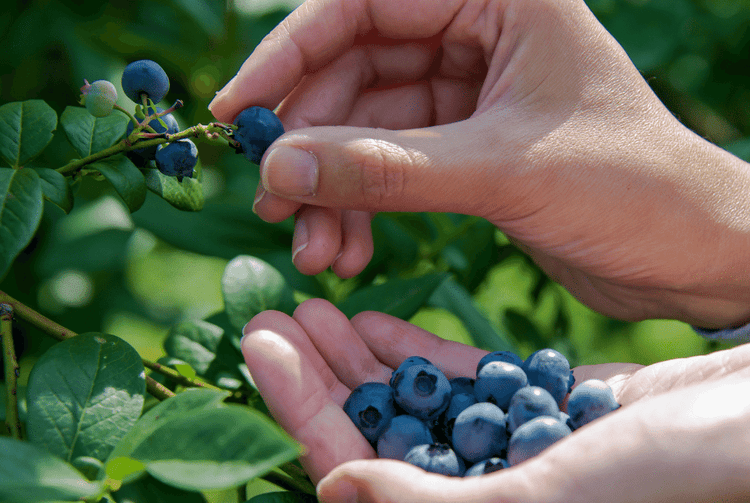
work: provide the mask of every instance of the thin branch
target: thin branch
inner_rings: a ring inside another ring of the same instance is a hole
[[[2,342],[5,374],[6,396],[6,425],[12,437],[16,439],[21,439],[21,427],[18,409],[17,388],[17,382],[19,374],[19,369],[12,336],[12,328],[13,308],[10,304],[4,303],[0,303],[0,335]]]

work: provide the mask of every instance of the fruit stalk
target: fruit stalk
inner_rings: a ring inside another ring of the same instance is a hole
[[[18,410],[17,387],[17,382],[20,369],[17,360],[12,335],[12,328],[13,308],[10,304],[4,303],[0,303],[0,336],[2,340],[5,375],[6,395],[6,425],[12,438],[21,440],[21,427]]]

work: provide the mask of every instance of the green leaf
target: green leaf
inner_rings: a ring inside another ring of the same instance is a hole
[[[20,252],[27,246],[35,234],[43,213],[43,204],[42,183],[35,170],[29,169],[20,169],[0,168],[0,281],[4,278],[11,265]]]
[[[186,491],[164,484],[147,474],[133,482],[125,484],[116,492],[112,495],[117,503],[204,503],[207,501],[200,492]]]
[[[216,352],[224,330],[217,326],[202,320],[193,320],[179,323],[172,326],[163,343],[166,352],[169,356],[180,359],[190,365],[198,375],[204,376],[211,363],[216,357]]]
[[[68,106],[63,112],[60,118],[61,125],[68,139],[82,158],[92,155],[112,146],[124,136],[129,119],[122,113],[114,112],[108,116],[99,118],[94,117],[84,107]]]
[[[296,458],[301,452],[300,446],[273,422],[256,411],[240,405],[227,405],[219,409],[190,412],[171,419],[155,431],[138,446],[130,456],[142,461],[151,475],[165,483],[186,490],[205,490],[235,487],[266,473],[275,467]]]
[[[247,255],[240,255],[231,260],[225,268],[221,283],[226,313],[233,326],[240,332],[246,323],[255,315],[265,310],[274,309],[286,312],[290,315],[296,305],[293,298],[293,293],[282,274],[268,263],[258,258]]]
[[[33,167],[41,181],[41,186],[44,198],[61,208],[67,214],[72,210],[74,203],[74,198],[72,190],[65,176],[53,169],[45,168]]]
[[[463,323],[477,347],[492,351],[506,350],[518,353],[518,351],[509,335],[494,328],[484,315],[478,310],[471,295],[465,288],[451,278],[440,285],[429,299],[429,304],[435,307],[444,308],[458,317]]]
[[[128,159],[123,155],[117,155],[102,160],[92,164],[89,167],[98,171],[109,181],[128,207],[131,213],[137,211],[143,204],[145,200],[147,191],[144,176],[138,168]]]
[[[117,443],[135,423],[142,411],[145,389],[145,372],[140,356],[130,345],[115,336],[93,332],[80,335],[56,344],[43,354],[32,368],[27,389],[28,412],[27,429],[29,440],[68,461],[80,456],[90,456],[104,461]]]
[[[202,410],[213,410],[223,406],[223,400],[230,396],[229,392],[206,389],[191,388],[157,404],[142,416],[126,435],[122,437],[110,454],[109,459],[128,456],[155,431],[171,419],[179,417],[187,413]]]
[[[317,499],[315,495],[310,494],[282,491],[266,493],[255,496],[245,503],[317,503]]]
[[[424,305],[438,286],[450,276],[446,273],[433,273],[421,277],[408,279],[394,279],[382,284],[368,286],[354,292],[346,299],[336,306],[350,318],[359,312],[370,310],[382,312],[403,319],[407,319],[414,315],[418,309]]]
[[[201,181],[200,181],[200,162],[196,167],[196,171],[193,178],[184,178],[179,183],[175,177],[165,175],[157,169],[152,168],[144,170],[146,183],[147,188],[164,199],[177,209],[185,211],[198,211],[202,209],[205,203],[205,198]]]
[[[42,152],[52,139],[57,125],[57,114],[44,100],[29,100],[22,102],[12,102],[0,106],[0,156],[13,168],[20,168]]]
[[[26,503],[60,501],[72,501],[92,498],[101,493],[102,484],[90,482],[72,466],[45,450],[32,444],[5,437],[0,437],[0,501],[11,503]]]

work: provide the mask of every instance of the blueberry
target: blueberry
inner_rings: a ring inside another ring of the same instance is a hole
[[[356,387],[351,393],[343,405],[343,409],[368,441],[374,444],[396,415],[392,389],[388,384],[375,382],[369,382]]]
[[[84,85],[81,89],[82,94],[81,101],[91,115],[98,118],[110,115],[117,100],[117,92],[115,86],[110,82],[106,80],[97,80],[90,84],[86,80]]]
[[[464,393],[460,393],[452,396],[448,407],[443,414],[441,414],[435,428],[436,436],[447,442],[452,442],[452,432],[456,419],[461,412],[470,406],[476,404],[477,400],[474,394]]]
[[[235,139],[239,142],[241,151],[247,159],[258,165],[264,153],[275,140],[284,133],[283,125],[273,111],[262,107],[254,106],[241,111],[233,123],[238,127],[234,134]]]
[[[131,150],[126,153],[127,157],[138,167],[145,167],[148,161],[155,159],[158,146],[142,148]],[[156,117],[147,124],[158,133],[175,134],[179,132],[180,128],[178,123],[172,113],[159,116],[167,127],[166,130]],[[126,136],[130,135],[135,127],[131,120],[126,127]],[[156,113],[164,112],[162,108],[156,106]],[[150,115],[154,113],[154,109],[152,108],[148,110]]]
[[[612,390],[606,382],[595,379],[591,379],[581,383],[573,389],[568,400],[567,408],[571,425],[576,429],[620,407],[616,400]]]
[[[390,423],[377,440],[377,453],[379,458],[383,458],[403,460],[408,452],[415,446],[423,444],[433,444],[433,438],[428,426],[424,421],[409,415],[401,415],[393,418]]]
[[[198,151],[196,146],[190,139],[183,139],[166,144],[159,145],[157,150],[155,159],[158,170],[164,174],[170,176],[175,176],[178,182],[182,181],[183,177],[192,177],[194,168],[197,163]]]
[[[464,393],[470,394],[474,394],[474,388],[475,380],[471,378],[467,377],[455,377],[448,380],[451,386],[451,392],[453,396]]]
[[[121,82],[124,93],[133,101],[138,104],[142,104],[141,94],[146,94],[155,104],[162,100],[169,90],[170,84],[167,74],[159,64],[151,60],[138,60],[127,65],[124,69]]]
[[[568,360],[562,354],[555,350],[547,348],[535,352],[524,361],[522,368],[526,373],[530,385],[543,387],[550,392],[559,405],[562,403],[565,397],[570,390],[574,380]]]
[[[488,459],[480,461],[476,463],[466,470],[464,477],[479,476],[487,474],[509,467],[508,462],[500,457],[493,457]]]
[[[483,366],[492,361],[497,361],[509,363],[522,367],[524,361],[517,355],[510,351],[495,351],[485,355],[485,356],[480,359],[477,366],[476,375],[478,376]]]
[[[550,393],[543,388],[536,386],[528,386],[517,391],[511,399],[507,415],[508,425],[508,432],[512,434],[515,430],[523,424],[539,416],[548,416],[559,417],[560,412],[557,403]]]
[[[392,380],[395,402],[409,414],[425,421],[431,421],[437,419],[443,411],[447,410],[451,397],[451,388],[447,378],[437,367],[431,364],[416,364],[406,368],[403,372],[395,374]]]
[[[414,365],[420,364],[424,364],[433,365],[430,361],[423,357],[419,356],[411,356],[404,360],[393,372],[389,383],[392,387],[394,380],[398,374],[402,374],[408,368]]]
[[[548,447],[566,436],[571,434],[571,430],[563,423],[555,417],[544,416],[540,416],[524,424],[517,429],[511,436],[508,447],[507,454],[507,460],[510,466],[514,466],[526,460],[539,454]]]
[[[507,412],[511,398],[515,392],[528,385],[528,381],[525,372],[518,366],[514,364],[500,361],[490,361],[480,368],[474,387],[474,392],[478,401],[486,401],[494,403]]]
[[[496,405],[486,402],[481,402],[470,406],[460,413],[455,421],[452,434],[453,446],[457,453],[470,463],[475,463],[481,460],[495,456],[500,456],[507,445],[506,420],[504,412]]]
[[[413,447],[405,456],[404,461],[419,467],[428,472],[441,474],[448,476],[462,476],[465,469],[464,463],[447,444],[435,443],[437,444],[424,444]]]

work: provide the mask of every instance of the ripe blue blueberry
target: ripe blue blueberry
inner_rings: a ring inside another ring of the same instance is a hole
[[[374,444],[396,415],[392,389],[389,385],[377,382],[369,382],[361,385],[353,390],[343,405],[343,409],[368,441]]]
[[[110,82],[106,80],[97,80],[90,84],[85,80],[85,84],[81,89],[81,104],[84,105],[91,115],[98,118],[105,117],[110,115],[117,100],[117,92],[115,86]]]
[[[463,393],[459,393],[452,396],[448,407],[445,412],[441,414],[435,427],[436,437],[441,438],[443,441],[452,442],[452,432],[456,419],[461,412],[470,406],[476,404],[477,400],[474,394]]]
[[[528,385],[527,377],[524,371],[518,366],[514,364],[501,361],[490,361],[481,367],[474,385],[474,391],[475,395],[479,401],[486,401],[494,403],[507,412],[512,397],[516,391]]]
[[[126,155],[137,167],[145,167],[149,160],[155,160],[156,152],[158,146],[139,148],[127,152]],[[147,124],[158,133],[175,134],[181,130],[175,117],[170,113],[160,116],[167,128],[162,125],[156,117]],[[126,127],[126,136],[130,135],[134,129],[134,125],[131,120]],[[164,112],[162,108],[156,106],[156,113]],[[155,109],[149,109],[149,114],[153,114]]]
[[[480,359],[477,366],[476,375],[478,376],[483,366],[492,361],[497,361],[511,363],[521,368],[523,364],[523,360],[516,354],[510,351],[495,351],[485,355],[485,356]]]
[[[141,94],[146,94],[155,104],[162,100],[169,90],[170,84],[167,74],[159,64],[151,60],[139,60],[131,63],[126,66],[123,72],[121,84],[124,92],[131,100],[138,104],[142,104]]]
[[[510,466],[514,466],[528,459],[537,455],[550,446],[559,440],[571,434],[571,430],[565,424],[555,417],[544,416],[540,416],[525,423],[516,430],[511,436],[508,447],[507,454],[507,460]]]
[[[408,452],[415,446],[423,444],[432,444],[434,440],[427,424],[419,419],[409,415],[401,415],[393,418],[388,426],[378,438],[376,450],[379,458],[383,458],[403,460]]]
[[[241,111],[233,123],[237,126],[234,136],[240,145],[240,150],[247,159],[258,165],[264,153],[275,140],[284,133],[283,125],[273,111],[262,107],[254,106]]]
[[[405,456],[404,461],[419,467],[428,472],[441,474],[448,476],[462,476],[465,469],[464,463],[447,444],[435,443],[437,444],[424,444],[413,447]]]
[[[464,477],[479,476],[487,474],[509,467],[508,462],[500,457],[493,457],[488,459],[480,461],[476,463],[466,470]]]
[[[171,143],[159,145],[155,157],[156,165],[159,171],[168,176],[175,176],[178,182],[182,181],[183,177],[192,177],[194,168],[197,164],[198,152],[196,145],[190,139],[182,139]]]
[[[425,421],[431,421],[437,419],[442,412],[447,409],[451,398],[451,386],[446,376],[435,366],[431,364],[415,364],[400,372],[395,373],[392,382],[392,386],[396,403],[409,414]]]
[[[539,386],[548,390],[560,406],[566,395],[570,391],[574,381],[569,362],[565,356],[555,350],[547,348],[535,352],[524,361],[522,368],[527,374],[529,384],[533,386]]]
[[[393,371],[389,383],[392,387],[394,380],[398,374],[402,374],[408,368],[414,365],[421,364],[426,364],[431,365],[432,363],[424,357],[418,356],[410,356],[405,360]]]
[[[517,391],[511,399],[507,415],[508,425],[508,432],[512,434],[515,430],[523,424],[539,416],[548,416],[559,417],[560,412],[557,403],[550,393],[543,388],[536,386],[528,386]]]
[[[471,378],[467,377],[455,377],[448,380],[451,386],[451,391],[452,395],[461,394],[461,393],[474,394],[474,388],[475,380]]]
[[[453,447],[456,451],[460,455],[469,463],[476,463],[483,459],[501,455],[507,445],[506,418],[504,412],[496,405],[486,402],[481,402],[470,406],[460,413],[455,420],[452,433]]]
[[[567,408],[570,419],[571,425],[576,429],[620,407],[609,385],[603,381],[595,379],[591,379],[581,383],[573,389],[568,400]]]

